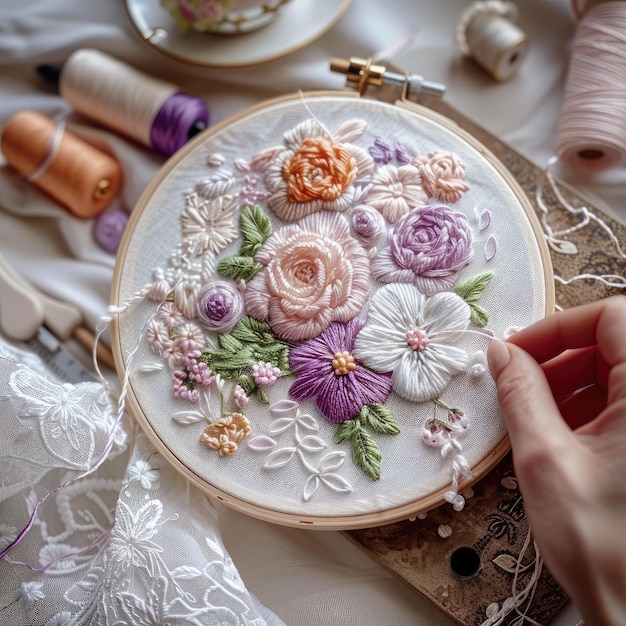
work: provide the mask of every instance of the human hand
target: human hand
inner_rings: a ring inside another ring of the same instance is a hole
[[[509,431],[515,468],[532,532],[547,566],[571,597],[587,624],[598,626],[626,625],[626,297],[616,296],[554,314],[518,332],[506,342],[493,341],[488,352],[489,367],[496,383],[500,405]]]

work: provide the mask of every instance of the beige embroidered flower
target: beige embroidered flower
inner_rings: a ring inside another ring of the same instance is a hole
[[[418,156],[414,158],[412,164],[420,170],[423,186],[428,195],[448,204],[457,202],[465,191],[469,190],[469,186],[465,180],[465,164],[454,153],[443,151],[434,151],[425,156]]]
[[[364,204],[372,206],[381,213],[388,222],[394,224],[407,213],[413,209],[423,206],[427,203],[428,198],[422,186],[420,173],[418,169],[411,165],[405,165],[398,167],[391,165],[385,165],[378,170],[372,178],[372,185],[371,189],[362,200]]]
[[[247,418],[241,413],[231,413],[219,419],[207,426],[201,435],[200,440],[208,447],[217,451],[220,456],[231,456],[237,451],[239,443],[251,433],[251,425]]]
[[[289,341],[298,341],[317,336],[335,321],[347,322],[359,314],[369,296],[370,262],[366,251],[356,238],[351,235],[348,220],[341,215],[324,211],[306,217],[296,224],[286,226],[270,236],[254,259],[266,266],[248,284],[244,293],[246,313],[257,320],[268,321],[277,337]]]
[[[264,169],[266,186],[271,195],[267,202],[278,217],[286,221],[294,221],[321,210],[343,212],[352,206],[355,196],[354,183],[367,177],[372,173],[374,166],[373,158],[364,150],[348,142],[360,136],[365,128],[364,122],[356,121],[345,123],[332,138],[312,120],[307,120],[285,136],[285,148],[280,150],[275,149],[267,153],[268,157],[252,159],[255,167]]]

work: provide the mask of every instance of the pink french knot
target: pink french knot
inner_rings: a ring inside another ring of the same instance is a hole
[[[414,158],[412,164],[420,170],[423,188],[429,195],[445,203],[453,203],[459,200],[464,192],[468,190],[469,186],[465,179],[465,164],[454,153],[436,150],[425,156],[418,156]]]

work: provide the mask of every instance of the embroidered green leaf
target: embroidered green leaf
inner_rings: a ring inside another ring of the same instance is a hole
[[[231,256],[223,259],[218,262],[217,269],[218,273],[226,277],[236,280],[249,280],[254,277],[257,273],[263,269],[263,265],[254,261],[253,257],[243,256]]]
[[[237,378],[237,382],[247,395],[252,393],[256,387],[256,385],[253,379],[250,375],[246,374],[242,374]]]
[[[348,420],[341,423],[338,427],[335,433],[334,439],[335,443],[339,444],[346,440],[350,440],[355,432],[360,426],[356,420]]]
[[[256,361],[262,361],[271,363],[272,365],[280,370],[282,374],[290,373],[288,357],[288,347],[283,344],[276,345],[278,346],[264,347],[256,345],[252,346],[253,355]]]
[[[400,429],[395,419],[389,410],[384,405],[373,403],[368,405],[363,406],[359,414],[359,418],[363,424],[369,427],[376,432],[387,434],[398,434]]]
[[[240,217],[240,228],[243,240],[240,250],[240,255],[243,256],[253,257],[259,250],[270,235],[272,231],[271,221],[258,205],[252,207],[247,206],[242,209]]]
[[[243,344],[230,333],[220,333],[218,336],[218,341],[221,348],[232,353],[237,353],[243,348]]]
[[[256,393],[257,397],[259,401],[265,404],[269,404],[269,399],[265,391],[260,387],[258,387]]]
[[[382,457],[376,443],[368,432],[364,428],[360,427],[354,431],[351,440],[353,458],[356,464],[360,467],[375,480],[380,479],[380,464]]]
[[[473,323],[480,327],[484,327],[488,324],[489,316],[486,310],[478,305],[474,303],[468,303],[470,307],[471,311],[471,319]]]
[[[479,300],[494,274],[493,272],[485,272],[483,273],[471,278],[455,287],[454,292],[462,298],[469,304],[474,304]]]
[[[265,322],[247,316],[239,320],[231,332],[232,335],[244,343],[253,343],[261,345],[271,345],[276,344],[277,340],[270,326]]]
[[[227,350],[204,350],[200,358],[203,362],[207,363],[213,372],[223,374],[230,372],[229,378],[233,377],[232,370],[241,370],[252,365],[255,361],[252,351],[250,347],[244,346],[239,352],[234,354]]]

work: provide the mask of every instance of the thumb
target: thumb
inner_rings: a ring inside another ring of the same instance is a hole
[[[490,370],[496,384],[499,403],[506,422],[514,452],[521,455],[530,452],[543,442],[564,440],[571,431],[565,424],[542,369],[538,363],[523,349],[513,344],[493,340],[488,351],[488,361]]]

